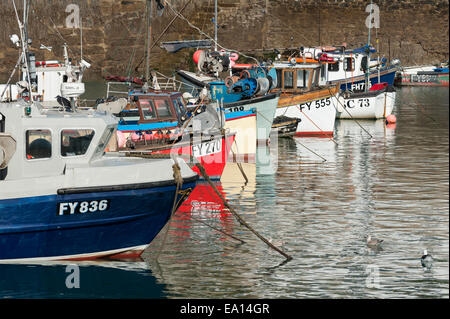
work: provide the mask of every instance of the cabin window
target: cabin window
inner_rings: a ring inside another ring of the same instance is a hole
[[[181,108],[178,101],[175,99],[172,100],[174,106],[177,113],[177,114],[181,115],[182,113],[180,109]]]
[[[37,159],[51,158],[52,154],[52,138],[50,130],[27,130],[26,133],[26,158],[30,160]]]
[[[316,69],[312,72],[314,72],[313,84],[312,85],[313,87],[317,87],[318,85],[318,81],[319,77],[320,69]]]
[[[87,151],[92,140],[94,136],[94,131],[91,129],[68,129],[61,132],[61,155],[64,157],[84,155]]]
[[[277,79],[282,79],[282,70],[278,69],[276,69],[277,77]],[[281,80],[279,81],[277,81],[277,88],[281,88],[282,85]]]
[[[344,61],[344,68],[346,72],[350,72],[355,70],[355,59],[350,57],[346,57]]]
[[[322,64],[320,68],[320,78],[323,80],[325,80],[326,64]]]
[[[182,114],[186,113],[186,111],[184,103],[182,97],[179,97],[177,98],[180,110],[180,114]]]
[[[110,127],[106,129],[101,137],[95,150],[92,158],[98,158],[104,154],[105,150],[111,139],[113,134],[115,131],[115,127]]]
[[[309,76],[310,71],[308,70],[297,70],[297,88],[308,88]]]
[[[283,87],[286,89],[289,89],[294,88],[294,78],[293,71],[285,71],[284,74],[284,83]]]
[[[155,101],[154,100],[158,115],[159,118],[170,117],[172,117],[172,115],[170,111],[170,107],[168,101],[166,100],[160,99]]]
[[[339,71],[339,62],[334,62],[336,63],[329,63],[328,66],[328,71],[334,72]]]
[[[361,61],[361,65],[360,70],[362,71],[366,71],[367,67],[367,60],[368,60],[367,56],[363,56],[365,57],[362,57]]]
[[[142,111],[144,120],[149,120],[157,118],[154,104],[152,100],[148,100],[143,99],[139,100],[139,101]]]

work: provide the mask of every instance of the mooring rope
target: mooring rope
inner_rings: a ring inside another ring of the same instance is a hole
[[[310,117],[300,109],[299,105],[297,105],[297,107],[302,114],[315,126],[323,133],[325,132],[310,118]],[[327,137],[337,145],[340,145],[331,137]]]
[[[211,186],[223,204],[233,215],[237,219],[240,224],[244,226],[248,229],[271,248],[279,253],[285,257],[287,261],[292,260],[292,257],[284,252],[280,249],[271,243],[250,226],[233,208],[227,201],[220,193],[212,182],[207,174],[203,165],[194,158],[195,162],[196,160],[195,166],[199,169],[200,173],[204,178]],[[171,214],[166,231],[164,235],[163,241],[161,245],[158,253],[156,259],[157,260],[162,250],[162,248],[165,244],[167,237],[168,230],[173,216],[176,210],[176,199],[182,184],[183,179],[182,178],[179,165],[176,163],[172,166],[174,173],[174,179],[177,184],[177,190],[175,194],[174,202]],[[162,158],[154,155],[168,155],[166,154],[138,154],[126,153],[126,156],[140,157],[145,158]]]
[[[293,258],[271,243],[261,235],[248,224],[245,221],[233,208],[227,201],[220,193],[210,179],[206,172],[204,168],[200,163],[196,163],[196,165],[202,175],[205,179],[212,187],[214,191],[218,196],[221,200],[225,207],[231,212],[241,225],[245,226],[248,229],[253,233],[266,244],[271,248],[279,253],[283,256],[288,260],[292,260]]]
[[[216,45],[226,51],[231,52],[235,52],[244,57],[248,59],[250,59],[256,61],[257,66],[262,69],[266,75],[266,71],[261,66],[259,62],[255,57],[249,56],[237,50],[230,49],[226,48],[221,45],[214,39],[210,36],[201,30],[201,29],[194,25],[186,18],[179,12],[174,9],[172,5],[169,1],[165,1],[165,2],[174,13],[185,21],[186,21],[188,25],[196,30],[201,34],[208,38],[209,39]]]
[[[330,93],[331,94],[335,97],[338,102],[342,107],[349,115],[352,119],[352,120],[356,122],[358,126],[366,132],[370,137],[370,138],[374,138],[373,137],[359,122],[355,119],[353,117],[347,109],[347,108],[343,106],[341,102],[339,100],[334,93],[332,93],[330,89],[328,89]],[[336,110],[337,112],[337,107]]]
[[[324,162],[328,161],[323,157],[310,149],[300,142],[298,140],[294,139],[294,141],[302,146],[308,150],[312,153],[319,157],[324,161],[322,162]]]
[[[165,245],[168,233],[171,223],[172,220],[177,208],[177,199],[178,195],[183,183],[183,178],[181,174],[180,166],[175,162],[173,166],[172,167],[174,180],[176,184],[176,189],[173,202],[172,209],[164,236],[158,252],[156,256],[156,259],[158,259],[162,250]]]

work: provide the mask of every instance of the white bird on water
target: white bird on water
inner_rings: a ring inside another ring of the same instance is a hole
[[[375,239],[377,238],[372,238],[371,235],[368,235],[367,240],[367,246],[372,247],[372,248],[379,247],[383,241],[384,240]]]
[[[421,262],[422,266],[427,268],[431,268],[433,259],[431,255],[429,255],[426,249],[425,249],[421,258]]]

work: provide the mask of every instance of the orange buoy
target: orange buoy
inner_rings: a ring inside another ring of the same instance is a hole
[[[390,116],[387,116],[386,120],[386,124],[392,124],[396,123],[396,116],[392,114],[388,115]]]

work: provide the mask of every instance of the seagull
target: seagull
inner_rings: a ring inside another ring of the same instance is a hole
[[[422,266],[427,268],[431,268],[433,259],[431,255],[428,254],[426,249],[425,249],[421,258],[421,262]]]
[[[367,240],[367,246],[372,247],[372,248],[379,247],[383,241],[384,240],[375,239],[377,238],[372,238],[371,235],[368,235]]]

